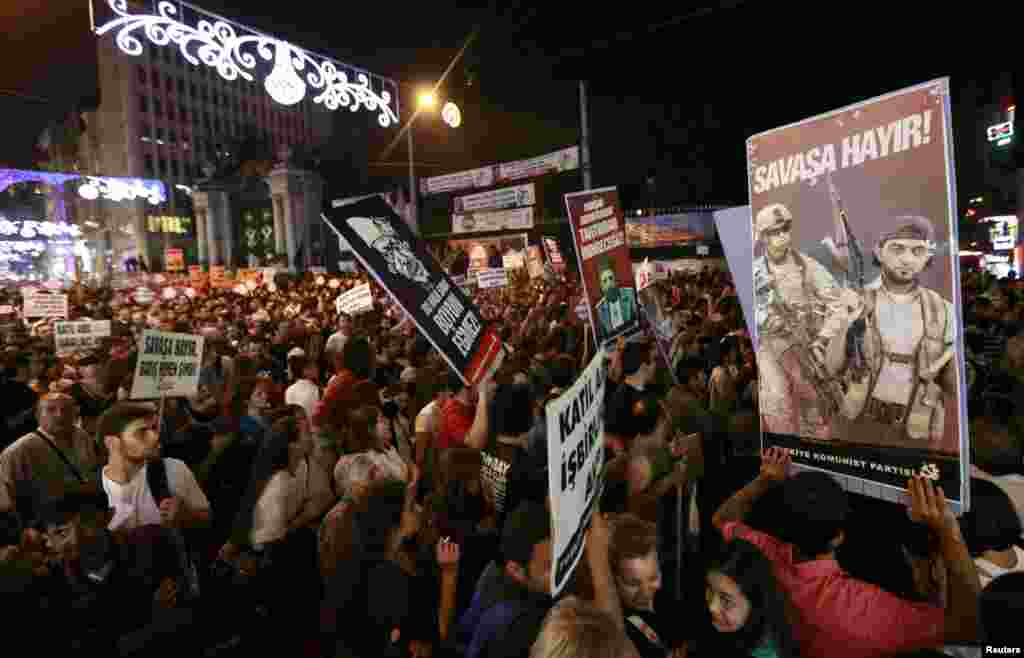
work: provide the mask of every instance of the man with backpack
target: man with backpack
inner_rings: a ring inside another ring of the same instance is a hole
[[[109,456],[107,463],[102,469],[101,483],[115,513],[110,525],[112,531],[125,531],[145,525],[160,525],[171,528],[184,529],[206,526],[210,519],[210,504],[188,466],[180,460],[160,457],[160,447],[156,412],[152,405],[139,403],[119,402],[103,414],[99,421],[97,431],[105,445]]]

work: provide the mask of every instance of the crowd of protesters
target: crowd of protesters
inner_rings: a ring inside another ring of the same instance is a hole
[[[97,649],[105,655],[238,655],[266,649],[297,655],[366,658],[381,656],[552,657],[753,656],[757,658],[977,655],[982,645],[1019,646],[1024,635],[1016,627],[1024,598],[1024,481],[1021,464],[1024,301],[1013,284],[970,273],[963,282],[972,428],[971,512],[957,519],[928,480],[910,480],[906,507],[846,492],[822,471],[795,473],[784,450],[760,451],[755,354],[727,271],[675,272],[643,293],[654,313],[647,338],[619,343],[608,355],[605,413],[605,487],[581,560],[565,593],[550,596],[552,553],[545,405],[568,388],[595,354],[589,325],[576,311],[582,295],[573,276],[511,277],[509,287],[472,293],[486,321],[496,324],[509,351],[494,378],[468,388],[375,283],[375,309],[352,318],[334,311],[337,294],[366,281],[365,275],[280,277],[272,287],[208,290],[138,305],[128,289],[76,287],[70,291],[70,319],[112,319],[112,336],[92,351],[56,356],[52,321],[25,322],[16,311],[3,317],[4,420],[0,459],[0,597],[8,629],[35,629],[29,647],[44,652]],[[203,335],[205,344],[197,395],[160,401],[129,401],[138,337],[145,328]],[[20,306],[20,293],[8,290],[0,305]]]

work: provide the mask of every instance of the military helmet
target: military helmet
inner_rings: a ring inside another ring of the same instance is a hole
[[[754,226],[755,240],[759,240],[765,232],[782,226],[793,221],[793,215],[786,206],[780,203],[773,203],[761,209],[755,217]]]

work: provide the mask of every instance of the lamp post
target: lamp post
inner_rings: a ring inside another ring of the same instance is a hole
[[[415,233],[419,234],[418,215],[418,195],[415,168],[413,133],[413,126],[417,117],[424,111],[432,111],[437,105],[436,95],[430,91],[422,91],[417,95],[416,108],[410,120],[407,133],[409,167],[410,215],[409,219]],[[441,115],[446,124],[453,128],[457,128],[461,123],[461,115],[456,105],[450,101],[444,104]]]

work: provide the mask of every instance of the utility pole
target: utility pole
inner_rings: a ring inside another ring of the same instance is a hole
[[[592,179],[589,134],[588,107],[587,82],[581,79],[579,83],[580,105],[581,133],[580,156],[584,190],[592,189]]]
[[[413,136],[413,126],[416,116],[415,113],[409,123],[407,131],[409,167],[409,191],[408,208],[409,216],[407,220],[414,234],[420,235],[418,220],[418,194],[416,184]]]

